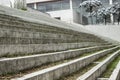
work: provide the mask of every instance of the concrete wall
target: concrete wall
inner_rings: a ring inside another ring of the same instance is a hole
[[[80,23],[81,25],[81,16],[79,12],[78,14],[78,12],[74,10],[73,13],[73,21],[76,23]]]
[[[87,25],[88,24],[88,18],[84,16],[81,16],[80,12],[77,12],[76,10],[73,10],[73,22],[78,23],[78,24]],[[83,18],[81,19],[81,17]],[[81,20],[82,20],[82,21]]]
[[[88,30],[92,32],[94,32],[94,34],[100,35],[106,37],[107,37],[113,40],[120,42],[120,35],[119,37],[120,31],[120,25],[89,25],[91,26],[87,26],[83,27],[83,28]]]
[[[50,14],[51,17],[55,18],[56,17],[60,17],[60,20],[63,21],[70,23],[74,22],[73,21],[73,14],[71,10],[69,8],[68,10],[64,10],[54,11],[46,12],[49,14]]]

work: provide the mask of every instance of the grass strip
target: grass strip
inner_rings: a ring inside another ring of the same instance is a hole
[[[82,68],[76,72],[73,73],[67,76],[64,76],[57,80],[75,80],[80,76],[84,74],[86,72],[98,64],[90,63],[92,64],[88,64],[90,65],[83,67],[85,68]]]
[[[76,80],[77,78],[85,73],[91,69],[98,64],[90,63],[89,65],[84,67],[85,68],[82,68],[79,70],[78,71],[66,76],[64,76],[57,80]],[[93,62],[96,62],[103,61],[104,60],[111,55],[113,55],[111,54],[115,51],[118,51],[116,50],[118,49],[114,50],[111,52],[107,54],[103,57],[101,57],[98,59]],[[88,54],[84,54],[84,56],[86,55]]]
[[[118,50],[119,49],[116,49],[114,50],[108,54],[107,54],[104,56],[96,60],[97,62],[101,62],[111,55],[112,54]]]
[[[100,77],[105,78],[109,78],[115,68],[120,60],[120,55],[118,56],[108,65],[106,70],[104,72]]]

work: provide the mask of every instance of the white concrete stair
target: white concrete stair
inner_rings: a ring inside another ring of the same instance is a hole
[[[83,48],[70,50],[57,52],[47,53],[35,55],[28,56],[24,56],[11,58],[0,58],[0,65],[1,63],[0,68],[0,74],[4,74],[18,72],[22,70],[29,69],[37,66],[41,66],[41,65],[49,63],[58,61],[71,58],[79,56],[82,54],[96,51],[101,50],[106,48],[110,48],[115,46],[113,45],[107,45],[105,46],[98,46]],[[8,64],[11,66],[6,66]]]
[[[46,79],[53,80],[58,79],[62,76],[64,75],[64,76],[72,73],[78,70],[83,67],[84,67],[89,64],[93,62],[95,60],[109,53],[113,50],[114,50],[118,49],[118,45],[117,47],[106,49],[95,53],[88,56],[83,57],[78,59],[73,60],[69,62],[65,63],[52,67],[38,71],[22,76],[24,77],[12,79],[13,80],[48,80]]]
[[[83,27],[82,25],[70,24],[51,18],[41,13],[40,14],[32,13],[15,9],[2,6],[0,6],[0,80],[2,75],[6,77],[2,80],[4,80],[10,75],[11,78],[12,73],[16,73],[22,71],[28,70],[29,74],[28,73],[23,76],[24,77],[17,78],[17,77],[12,80],[51,80],[58,79],[62,76],[66,75],[71,74],[88,65],[98,59],[110,53],[119,49],[119,47],[115,40],[115,42],[112,42],[107,39],[109,38],[104,38],[81,27]],[[41,70],[29,72],[29,69],[36,68],[36,66],[40,67],[45,64],[45,65],[48,63],[52,63],[55,65],[51,67],[51,64],[49,67],[47,66]],[[82,57],[84,56],[80,57],[78,56],[84,53],[91,53],[94,51],[98,51],[92,54]],[[5,58],[10,56],[10,55],[15,55],[20,57],[9,58]],[[57,61],[60,62],[60,61],[62,62],[58,64],[54,63],[56,64],[53,63]],[[110,45],[116,43],[117,45]],[[53,53],[46,53],[44,52],[51,52]],[[22,56],[24,55],[31,55],[29,56]],[[38,55],[34,55],[32,54],[37,54],[38,52]],[[100,51],[99,52],[100,49],[104,49]],[[44,53],[46,54],[40,54]]]

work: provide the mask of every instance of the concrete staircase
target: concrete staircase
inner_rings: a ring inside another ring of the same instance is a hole
[[[52,26],[35,23],[30,22],[26,21],[23,20],[17,17],[15,17],[3,14],[0,14],[1,15],[0,18],[0,45],[1,49],[0,56],[15,55],[20,55],[34,53],[38,53],[58,51],[70,49],[79,48],[89,46],[105,44],[109,44],[109,43],[94,35],[86,33],[78,32],[72,30],[60,28]]]
[[[119,80],[119,76],[120,72],[117,70],[120,70],[119,65],[117,66],[118,61],[119,63],[120,49],[119,44],[116,44],[100,37],[85,31],[77,31],[71,28],[70,29],[66,28],[60,27],[62,24],[58,26],[54,26],[49,24],[38,23],[26,20],[25,21],[22,17],[7,15],[9,14],[4,14],[0,13],[0,80],[53,80],[94,80],[98,79],[99,80],[107,77],[101,76],[102,73],[107,73],[106,68],[115,61],[117,67],[116,68],[112,69],[113,73],[111,71],[110,77],[106,78],[112,80],[113,80],[112,76],[113,76],[115,72],[117,72],[116,76],[114,80]],[[67,23],[63,23],[66,24],[68,27]],[[75,26],[73,25],[71,24],[71,26]],[[52,20],[50,17],[49,20],[51,19]]]

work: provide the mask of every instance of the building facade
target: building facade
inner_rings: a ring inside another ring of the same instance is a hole
[[[34,0],[28,2],[27,0],[27,6],[34,9],[39,10],[39,11],[47,13],[51,15],[51,17],[53,17],[57,19],[59,19],[66,22],[71,23],[76,22],[74,23],[78,23],[82,24],[80,23],[87,24],[88,24],[88,21],[86,17],[84,16],[81,17],[80,11],[77,11],[78,8],[81,1],[82,0],[37,0],[33,1]]]
[[[81,24],[87,24],[91,22],[89,17],[88,16],[88,15],[85,10],[85,9],[82,8],[82,9],[79,8],[79,4],[83,2],[84,1],[86,0],[30,0],[32,1],[27,1],[27,6],[34,9],[39,10],[39,11],[47,13],[51,15],[51,17],[53,17],[57,19],[59,19],[66,22],[71,23],[73,22]],[[104,7],[106,7],[114,3],[119,2],[119,0],[100,0],[103,4]],[[92,18],[95,20],[94,17]],[[111,20],[113,19],[112,17]],[[95,22],[97,21],[93,21]]]

